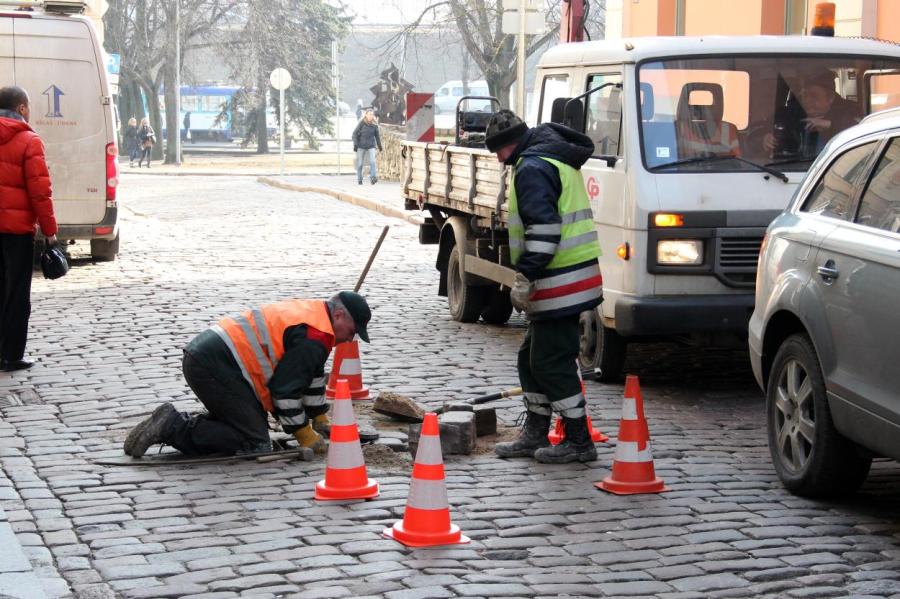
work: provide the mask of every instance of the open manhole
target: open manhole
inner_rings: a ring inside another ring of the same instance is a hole
[[[34,388],[27,388],[5,394],[0,396],[0,409],[19,406],[28,405],[42,404],[43,400]]]

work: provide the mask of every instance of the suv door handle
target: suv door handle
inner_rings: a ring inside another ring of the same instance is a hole
[[[829,259],[825,264],[817,267],[817,272],[826,282],[830,282],[838,278],[839,274],[834,261]]]

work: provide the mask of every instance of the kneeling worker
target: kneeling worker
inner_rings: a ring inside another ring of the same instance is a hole
[[[508,203],[509,256],[517,272],[510,296],[514,306],[525,313],[529,325],[518,355],[518,372],[525,397],[526,417],[523,431],[514,442],[496,444],[495,452],[501,457],[533,456],[537,461],[547,463],[584,462],[596,459],[596,451],[587,426],[584,398],[576,362],[580,342],[579,314],[593,309],[602,302],[602,280],[598,261],[600,247],[589,201],[579,169],[593,153],[594,145],[589,137],[558,124],[549,123],[530,128],[510,110],[501,110],[491,118],[486,131],[486,146],[502,163],[515,167]],[[562,415],[565,432],[565,441],[552,447],[547,439],[553,410]]]
[[[344,291],[327,300],[288,300],[266,305],[237,316],[223,318],[214,326],[195,337],[184,349],[183,372],[187,382],[209,414],[179,413],[171,403],[164,403],[129,433],[124,444],[125,453],[134,457],[142,457],[150,446],[159,443],[169,445],[188,455],[254,453],[273,451],[269,436],[267,412],[276,416],[285,432],[294,436],[301,445],[323,454],[326,445],[321,435],[328,427],[324,366],[334,344],[352,340],[356,334],[368,343],[367,325],[372,314],[366,300],[356,293]]]

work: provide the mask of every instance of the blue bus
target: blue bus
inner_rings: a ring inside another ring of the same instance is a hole
[[[191,113],[190,122],[191,139],[205,139],[217,141],[231,141],[233,137],[234,115],[230,103],[232,98],[241,88],[237,86],[181,86],[181,113],[178,120],[180,129],[187,111]],[[226,115],[217,123],[219,116],[227,106]],[[164,97],[160,95],[160,106],[164,108]],[[164,109],[162,115],[162,123],[166,122]]]

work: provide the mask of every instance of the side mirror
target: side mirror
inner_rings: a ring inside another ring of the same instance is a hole
[[[568,127],[579,132],[584,132],[584,108],[581,100],[577,99],[573,99],[568,101],[565,106],[563,124]]]

